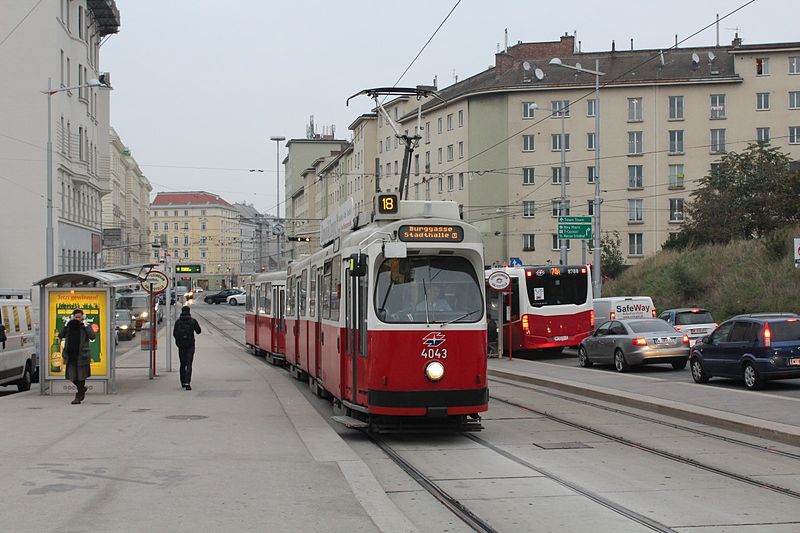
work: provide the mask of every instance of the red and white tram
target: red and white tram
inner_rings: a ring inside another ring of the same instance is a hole
[[[374,220],[366,224],[362,214],[352,228],[329,240],[321,251],[290,264],[285,275],[285,363],[297,379],[307,379],[315,393],[333,396],[334,405],[350,424],[356,420],[374,430],[439,427],[480,429],[478,414],[488,409],[487,366],[487,342],[483,279],[483,240],[479,231],[461,220],[456,202],[399,201],[396,194],[378,194]],[[248,290],[247,340],[265,352],[273,353],[250,335],[259,318],[253,319],[259,284],[264,284],[260,275]]]
[[[258,355],[264,355],[271,364],[279,364],[285,360],[286,340],[286,325],[284,317],[286,290],[286,271],[258,274],[253,281],[247,285],[245,321],[246,329],[246,344]]]
[[[526,350],[538,350],[559,351],[568,346],[577,346],[594,328],[595,321],[590,267],[586,265],[560,266],[541,265],[513,267],[488,270],[484,273],[488,277],[491,272],[498,270],[506,272],[511,279],[511,297],[504,300],[504,308],[508,308],[508,300],[510,300],[510,309],[505,309],[503,338],[506,349],[510,347],[513,351]]]

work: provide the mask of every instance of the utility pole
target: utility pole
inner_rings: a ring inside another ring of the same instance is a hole
[[[285,141],[285,136],[273,136],[269,139],[276,142],[276,211],[276,224],[278,224],[280,220],[280,207],[281,203],[280,188],[280,142]],[[277,244],[277,248],[278,270],[280,270],[282,265],[281,244],[281,235],[276,235]]]

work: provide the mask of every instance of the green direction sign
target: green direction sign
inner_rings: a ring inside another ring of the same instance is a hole
[[[568,216],[566,217],[558,217],[558,239],[581,239],[592,240],[592,216]]]

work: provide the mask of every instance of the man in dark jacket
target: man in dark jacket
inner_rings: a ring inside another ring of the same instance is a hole
[[[66,362],[66,379],[73,382],[78,390],[71,404],[80,404],[85,397],[87,390],[85,382],[90,375],[90,365],[91,361],[90,348],[90,341],[95,341],[95,332],[91,325],[84,323],[84,312],[80,309],[75,309],[70,320],[59,333],[59,338],[65,339],[65,343],[62,357]]]
[[[182,386],[185,390],[191,390],[192,365],[195,349],[195,333],[200,334],[201,330],[199,323],[190,315],[190,306],[183,306],[180,317],[176,322],[173,331],[173,336],[179,350],[180,368],[180,378]]]

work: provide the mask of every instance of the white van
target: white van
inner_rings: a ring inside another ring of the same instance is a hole
[[[609,320],[656,318],[656,310],[651,298],[646,296],[634,296],[632,297],[613,297],[595,298],[593,302],[596,324],[600,325],[603,322]]]
[[[31,300],[22,298],[9,296],[0,294],[0,386],[16,385],[19,391],[26,391],[31,388],[32,376],[36,367],[36,343]]]

